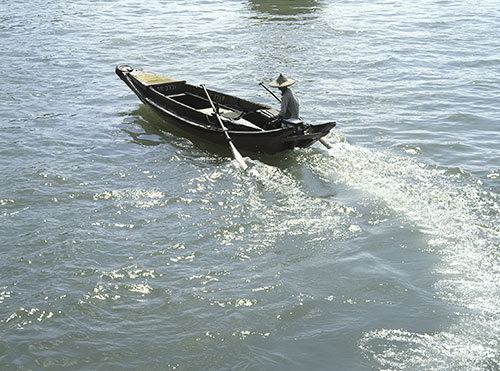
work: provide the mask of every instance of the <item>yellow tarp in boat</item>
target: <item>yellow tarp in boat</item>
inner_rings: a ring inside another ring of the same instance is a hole
[[[135,70],[130,74],[144,84],[147,85],[155,85],[179,81],[179,80],[172,79],[162,75],[144,72]]]

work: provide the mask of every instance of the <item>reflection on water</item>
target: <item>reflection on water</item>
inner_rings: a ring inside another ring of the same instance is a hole
[[[124,123],[129,124],[132,128],[128,127],[121,130],[131,136],[133,142],[143,145],[152,146],[160,145],[166,138],[165,134],[158,129],[152,122],[158,118],[154,116],[153,112],[146,107],[141,105],[139,108],[130,113],[130,115],[125,118]]]
[[[252,11],[263,13],[270,15],[290,16],[315,13],[321,6],[323,2],[316,0],[277,0],[273,1],[257,0],[249,0],[248,3]]]
[[[133,142],[141,145],[150,146],[155,146],[163,143],[167,143],[179,150],[185,150],[190,153],[197,149],[197,153],[209,153],[215,157],[219,156],[222,158],[232,157],[229,147],[224,146],[208,141],[204,138],[197,136],[190,132],[183,129],[173,121],[159,115],[148,106],[141,104],[138,109],[134,110],[124,122],[133,125],[133,128],[121,129],[131,137]]]
[[[123,122],[134,126],[133,128],[121,129],[125,132],[132,138],[133,142],[143,145],[150,146],[159,145],[163,143],[168,143],[179,148],[189,147],[190,152],[194,149],[192,147],[195,142],[197,148],[204,150],[210,150],[218,154],[230,156],[230,150],[206,141],[182,129],[172,121],[160,116],[148,106],[141,104],[138,109],[134,110],[130,114]]]

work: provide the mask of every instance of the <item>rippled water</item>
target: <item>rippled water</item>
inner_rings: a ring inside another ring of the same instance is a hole
[[[0,4],[0,35],[4,81],[1,91],[0,162],[2,185],[0,189],[0,369],[244,369],[425,370],[458,369],[495,370],[500,368],[500,222],[500,144],[498,88],[500,84],[499,4],[495,1],[319,1],[169,1],[144,3],[128,1],[8,2]],[[338,126],[326,139],[334,145],[330,151],[320,147],[246,159],[249,171],[237,171],[228,154],[158,129],[162,120],[140,102],[114,74],[114,65],[123,62],[271,105],[274,99],[256,84],[282,73],[296,78],[302,116],[311,122],[337,121]]]

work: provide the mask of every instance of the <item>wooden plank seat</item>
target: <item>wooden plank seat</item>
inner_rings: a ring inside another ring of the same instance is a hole
[[[239,120],[237,119],[241,118],[244,113],[244,112],[229,109],[225,108],[219,107],[219,115],[220,115],[225,118],[235,120]],[[209,108],[198,109],[198,111],[207,115],[211,115],[215,112],[213,110],[210,106]]]

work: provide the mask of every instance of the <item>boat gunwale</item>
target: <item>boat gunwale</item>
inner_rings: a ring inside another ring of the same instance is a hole
[[[154,104],[155,107],[179,119],[183,120],[192,125],[215,132],[222,133],[223,129],[215,125],[210,124],[206,125],[201,124],[188,116],[179,114],[173,109],[169,109],[170,107],[165,107],[148,97],[146,97],[148,104]],[[273,129],[268,129],[260,131],[252,130],[228,130],[228,133],[239,136],[242,135],[249,135],[262,137],[265,136],[273,136],[278,133],[288,134],[293,132],[293,128],[277,128]],[[177,83],[181,82],[185,85],[194,88],[198,88],[194,85],[185,83],[184,81],[178,81],[176,82],[171,82],[147,86],[146,88],[152,91],[157,95],[175,105],[179,105],[190,110],[191,111],[197,113],[201,113],[199,110],[175,99],[170,96],[163,93],[154,87]],[[262,109],[271,109],[269,106],[245,100],[247,102]],[[244,99],[233,96],[213,90],[209,90],[209,94],[211,92],[233,98],[239,100],[244,100]],[[203,99],[203,98],[188,91],[184,91],[183,94],[188,94]],[[231,109],[232,107],[226,104],[222,104]]]
[[[175,118],[186,122],[193,126],[194,126],[217,133],[223,133],[223,129],[214,125],[202,125],[188,117],[179,114],[160,105],[149,97],[144,97],[148,104],[161,111]],[[233,134],[237,136],[244,135],[242,136],[249,135],[256,136],[254,135],[265,136],[274,136],[275,134],[282,133],[284,134],[293,131],[293,128],[279,128],[262,131],[246,131],[240,130],[236,131],[232,130],[228,130],[228,133]]]

